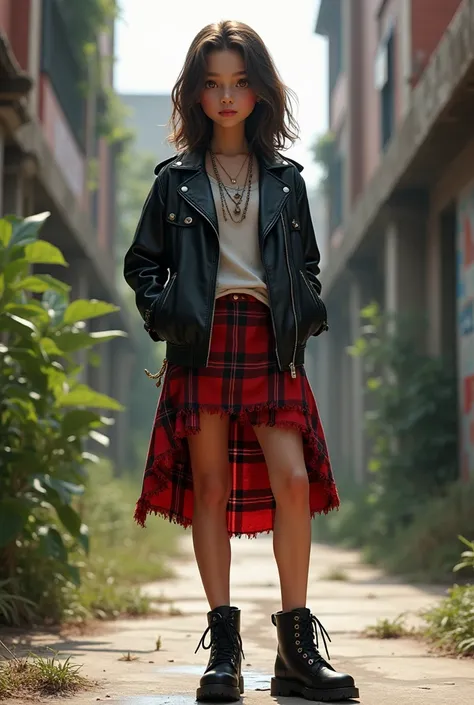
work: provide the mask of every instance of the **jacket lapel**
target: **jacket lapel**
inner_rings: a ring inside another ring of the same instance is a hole
[[[186,153],[179,157],[171,164],[171,168],[188,173],[189,177],[180,183],[177,190],[178,194],[207,219],[218,235],[218,221],[214,199],[209,179],[205,169],[204,155],[199,153]],[[259,231],[262,241],[267,235],[279,217],[290,194],[290,187],[276,174],[283,167],[288,163],[276,155],[274,159],[261,159],[259,163]]]
[[[186,153],[182,155],[171,165],[173,169],[185,172],[188,178],[181,182],[177,189],[178,195],[185,200],[210,222],[216,233],[218,234],[218,221],[210,182],[205,169],[203,154],[197,152],[195,153]]]
[[[260,173],[259,231],[263,241],[279,217],[289,196],[289,187],[270,169],[266,167],[264,163],[261,163]]]

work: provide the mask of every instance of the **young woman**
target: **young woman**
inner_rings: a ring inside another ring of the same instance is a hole
[[[271,616],[277,628],[278,648],[271,691],[273,695],[299,695],[312,700],[342,700],[359,696],[352,677],[335,671],[318,651],[318,628],[325,643],[326,631],[306,606],[312,515],[338,507],[339,502],[316,404],[304,371],[306,340],[327,330],[326,309],[320,297],[319,257],[300,166],[277,152],[297,137],[286,90],[260,37],[244,23],[225,21],[205,27],[193,40],[173,93],[172,138],[180,154],[155,167],[156,178],[143,209],[135,237],[125,259],[124,274],[152,340],[166,342],[166,361],[155,379],[165,377],[155,419],[136,520],[143,525],[150,511],[192,528],[194,551],[209,604],[208,625],[199,645],[210,650],[210,660],[197,692],[198,700],[238,700],[242,692],[240,611],[231,605],[229,583],[231,553],[230,537],[273,531],[273,544],[281,585],[282,610]]]

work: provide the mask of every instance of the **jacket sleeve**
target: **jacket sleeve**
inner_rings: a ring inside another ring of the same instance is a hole
[[[161,340],[153,330],[153,313],[156,302],[163,289],[168,277],[168,267],[165,261],[164,234],[164,204],[157,178],[154,183],[145,202],[132,243],[124,258],[124,277],[127,283],[135,293],[136,306],[145,322],[145,328],[154,341]]]
[[[299,190],[297,194],[299,220],[304,250],[306,273],[310,282],[314,287],[319,296],[321,293],[322,286],[318,277],[320,273],[320,254],[315,235],[310,212],[306,187],[304,179],[300,176]]]

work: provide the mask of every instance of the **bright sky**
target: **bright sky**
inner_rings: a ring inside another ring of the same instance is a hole
[[[305,178],[310,185],[317,180],[318,168],[313,164],[309,149],[314,137],[327,129],[327,56],[326,41],[313,33],[320,0],[292,0],[286,5],[279,5],[272,0],[235,0],[231,3],[226,0],[181,0],[174,2],[159,0],[119,0],[122,14],[117,26],[115,86],[120,93],[170,93],[184,60],[189,44],[197,32],[206,24],[223,19],[236,19],[251,25],[264,40],[285,83],[296,92],[299,101],[298,116],[301,140],[287,154],[305,165]]]

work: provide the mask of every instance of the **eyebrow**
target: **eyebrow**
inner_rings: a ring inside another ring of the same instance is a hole
[[[245,71],[240,71],[235,73],[232,74],[233,77],[245,75],[248,73]],[[218,73],[212,72],[208,72],[207,75],[210,76],[214,77],[218,77],[221,75]]]

